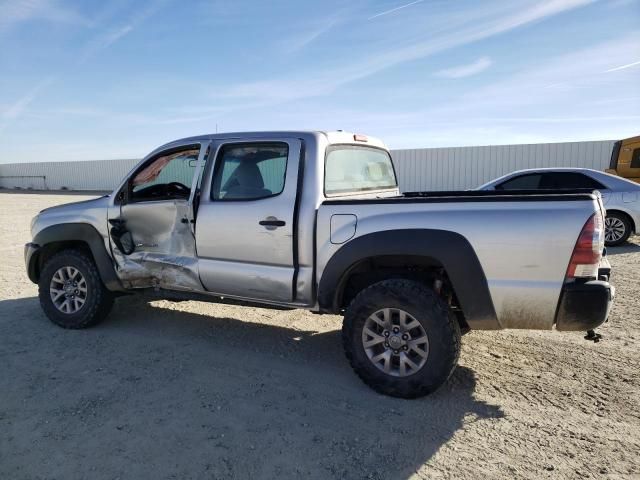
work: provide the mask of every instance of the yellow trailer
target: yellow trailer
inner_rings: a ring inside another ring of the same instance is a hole
[[[636,136],[616,142],[613,147],[610,165],[606,172],[612,174],[640,183],[640,136]]]

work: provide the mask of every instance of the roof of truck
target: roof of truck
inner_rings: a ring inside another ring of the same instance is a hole
[[[283,131],[259,131],[237,132],[229,132],[200,135],[178,139],[165,144],[154,150],[154,152],[160,150],[168,148],[175,144],[183,144],[189,142],[200,142],[210,140],[223,139],[227,140],[238,139],[264,139],[289,137],[306,139],[315,138],[322,136],[326,137],[330,144],[358,144],[372,146],[387,149],[385,145],[380,139],[366,135],[340,130],[329,131],[311,130],[285,130]]]

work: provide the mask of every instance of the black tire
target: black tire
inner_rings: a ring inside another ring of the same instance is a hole
[[[39,298],[41,306],[49,319],[58,326],[69,329],[81,329],[91,327],[101,322],[109,313],[113,305],[114,298],[112,293],[106,289],[101,280],[96,266],[91,256],[80,250],[70,249],[58,252],[46,261],[42,270],[39,281]],[[51,298],[50,287],[53,276],[61,267],[72,267],[78,270],[86,281],[86,301],[76,313],[64,313],[58,309]]]
[[[630,235],[632,230],[631,223],[629,219],[626,215],[620,213],[614,212],[610,212],[612,213],[607,213],[605,223],[605,233],[607,228],[606,226],[607,220],[614,219],[620,222],[624,229],[624,231],[621,237],[615,240],[605,240],[605,246],[618,246],[626,242]]]
[[[398,279],[392,279],[377,283],[360,292],[353,300],[346,311],[342,331],[343,346],[347,357],[353,369],[364,382],[379,393],[402,398],[416,398],[432,393],[447,381],[457,365],[461,342],[461,335],[458,322],[450,311],[447,304],[433,291],[424,285],[414,281]],[[366,354],[362,339],[362,334],[367,317],[384,308],[401,309],[413,316],[422,326],[428,338],[429,349],[426,363],[417,371],[405,377],[393,376],[384,372],[375,366]]]

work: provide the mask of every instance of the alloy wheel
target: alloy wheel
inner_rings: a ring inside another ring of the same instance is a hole
[[[58,269],[52,277],[50,284],[50,294],[52,302],[59,311],[66,314],[73,314],[78,312],[84,305],[87,299],[87,285],[86,280],[79,270],[71,266],[66,266]]]
[[[605,240],[608,242],[614,242],[618,241],[625,235],[626,227],[624,223],[620,218],[614,217],[606,217],[605,222]]]
[[[362,342],[366,355],[374,366],[386,374],[396,377],[406,377],[419,371],[426,363],[429,352],[429,343],[427,334],[422,325],[410,314],[403,310],[395,308],[384,308],[370,315],[365,322],[362,334]]]

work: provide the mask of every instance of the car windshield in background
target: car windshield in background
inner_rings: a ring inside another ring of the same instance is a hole
[[[328,147],[325,165],[325,194],[329,196],[347,193],[355,193],[379,190],[395,189],[397,184],[389,152],[376,148],[346,145]]]

